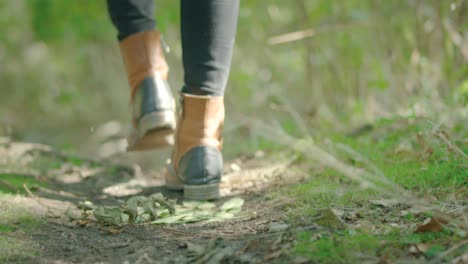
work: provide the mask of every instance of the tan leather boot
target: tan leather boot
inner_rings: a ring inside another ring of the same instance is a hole
[[[173,135],[175,128],[175,103],[171,91],[167,82],[168,70],[168,66],[165,60],[160,40],[160,34],[155,31],[148,31],[134,34],[126,38],[120,42],[120,49],[124,62],[131,91],[132,124],[132,128],[128,138],[128,151],[144,150],[171,145],[173,142]]]
[[[210,200],[219,198],[219,185],[223,170],[223,160],[221,151],[222,147],[222,130],[224,119],[224,99],[220,96],[215,97],[211,96],[202,96],[182,94],[181,104],[182,106],[182,112],[179,118],[175,138],[175,143],[171,160],[167,167],[166,180],[166,187],[170,189],[184,190],[184,195],[186,199],[195,200]]]

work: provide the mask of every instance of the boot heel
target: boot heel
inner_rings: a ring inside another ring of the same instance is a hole
[[[147,134],[153,131],[161,129],[168,129],[175,130],[175,114],[173,110],[167,110],[163,111],[159,111],[150,113],[145,115],[139,120],[138,127],[138,131],[139,137],[143,137]]]
[[[212,200],[219,199],[220,197],[220,183],[212,183],[214,184],[194,185],[184,185],[184,197],[189,200]]]
[[[127,151],[134,151],[145,150],[167,146],[174,145],[174,138],[173,134],[175,130],[175,118],[174,111],[170,110],[165,111],[160,111],[147,114],[140,119],[138,126],[138,128],[131,132],[128,138],[128,144]]]
[[[179,191],[183,191],[184,189],[184,183],[177,176],[177,174],[173,166],[170,162],[170,159],[166,165],[165,182],[165,186],[168,190]]]

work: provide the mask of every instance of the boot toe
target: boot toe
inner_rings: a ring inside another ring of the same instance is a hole
[[[216,148],[209,146],[199,146],[193,148],[186,153],[180,160],[178,173],[180,178],[184,181],[185,185],[202,185],[218,183],[220,182],[223,170],[223,160],[221,152]]]

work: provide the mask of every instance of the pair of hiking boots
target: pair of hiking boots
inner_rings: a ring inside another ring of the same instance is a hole
[[[134,34],[120,42],[120,49],[124,62],[131,90],[132,122],[132,130],[128,138],[128,151],[134,151],[151,149],[174,144],[170,162],[167,163],[166,180],[166,187],[173,190],[183,190],[186,199],[195,200],[210,200],[219,198],[219,185],[223,170],[223,161],[221,152],[222,144],[222,129],[224,118],[224,101],[222,96],[205,96],[186,94],[181,94],[181,112],[176,119],[175,101],[167,82],[168,66],[165,60],[158,31],[148,31]]]

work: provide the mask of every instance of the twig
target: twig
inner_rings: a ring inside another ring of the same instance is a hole
[[[271,45],[285,44],[286,43],[297,41],[307,38],[312,37],[320,33],[330,32],[335,31],[351,28],[359,26],[367,25],[367,23],[353,23],[355,24],[341,25],[337,25],[325,27],[316,30],[312,28],[303,30],[296,31],[272,37],[268,39],[268,44]]]
[[[468,244],[468,239],[465,240],[455,245],[449,249],[441,253],[434,259],[430,262],[429,262],[430,264],[435,263],[440,263],[441,260],[450,254],[463,246]]]
[[[403,203],[409,205],[416,207],[429,207],[425,201],[418,199],[411,193],[402,188],[398,185],[390,181],[383,175],[380,177],[375,177],[375,173],[372,173],[365,169],[355,167],[339,160],[331,154],[317,146],[311,140],[297,139],[288,134],[280,127],[274,127],[263,122],[256,122],[257,126],[260,127],[265,136],[270,138],[274,137],[277,142],[285,145],[292,149],[304,154],[307,157],[312,160],[319,162],[320,164],[338,171],[352,180],[365,185],[366,187],[374,189],[393,197],[395,197]],[[382,182],[386,185],[381,186]]]
[[[302,30],[280,35],[273,37],[269,38],[268,42],[270,45],[274,45],[301,40],[305,38],[314,36],[317,32],[313,29],[308,29],[306,30]]]
[[[59,218],[60,216],[57,215],[52,212],[52,208],[48,206],[43,203],[42,202],[39,197],[38,197],[32,193],[30,189],[25,185],[27,184],[23,184],[23,187],[24,189],[30,197],[34,200],[39,204],[45,208],[47,209],[47,213],[51,216],[55,218]]]
[[[468,155],[467,155],[459,148],[450,141],[442,132],[438,131],[437,131],[436,135],[444,141],[448,146],[450,148],[456,151],[462,156],[466,159],[468,159]]]

